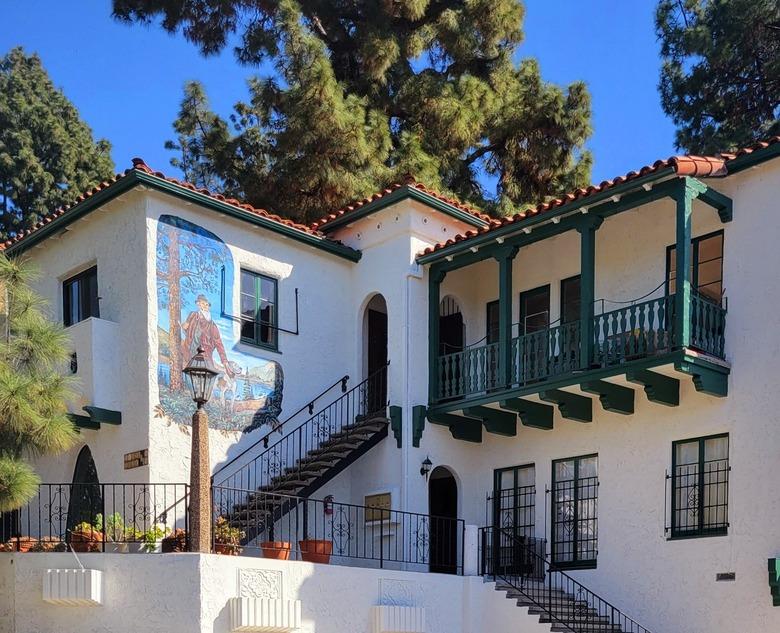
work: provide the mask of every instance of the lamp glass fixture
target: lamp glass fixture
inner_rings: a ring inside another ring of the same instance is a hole
[[[194,401],[198,404],[199,409],[211,398],[213,388],[218,372],[209,367],[203,347],[199,347],[196,354],[182,371],[187,377]]]

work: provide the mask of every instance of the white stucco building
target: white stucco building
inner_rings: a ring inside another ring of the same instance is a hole
[[[71,336],[79,399],[71,406],[82,440],[70,453],[36,462],[44,484],[30,507],[2,516],[0,566],[0,631],[212,631],[410,632],[609,631],[692,633],[780,631],[780,490],[772,471],[780,445],[780,398],[774,385],[778,353],[780,137],[732,155],[671,158],[499,221],[412,182],[397,184],[307,227],[163,176],[136,158],[131,168],[4,247],[7,254],[31,259],[43,272],[37,288]],[[241,556],[186,553],[127,555],[139,541],[156,551],[156,542],[176,529],[186,530],[192,405],[181,371],[200,346],[218,376],[208,405],[214,519],[241,530]],[[99,533],[98,553],[23,552],[19,549],[65,549],[85,521]],[[270,542],[289,542],[290,560],[273,560]],[[80,598],[53,599],[54,586],[71,591],[79,583]],[[301,561],[307,550],[329,556],[330,564]],[[79,570],[83,568],[98,571],[85,585]]]

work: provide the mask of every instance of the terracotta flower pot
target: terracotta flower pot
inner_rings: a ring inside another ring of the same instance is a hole
[[[38,542],[38,540],[32,537],[26,536],[14,537],[10,542],[12,545],[12,551],[25,553],[30,551]]]
[[[283,541],[269,541],[260,543],[264,558],[282,560],[288,560],[291,548],[291,543]]]
[[[328,540],[320,540],[311,539],[299,541],[301,556],[303,561],[315,563],[328,564],[332,553],[333,545],[332,541]]]
[[[225,555],[232,555],[236,556],[240,554],[242,550],[239,545],[223,543],[214,543],[214,549],[215,553]]]
[[[100,552],[102,549],[101,545],[103,540],[103,534],[95,529],[89,532],[83,531],[75,531],[71,533],[70,546],[73,551],[81,553],[90,552]]]

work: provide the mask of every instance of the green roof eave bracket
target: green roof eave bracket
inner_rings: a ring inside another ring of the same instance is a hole
[[[122,417],[121,412],[115,411],[93,406],[84,406],[83,409],[89,415],[74,414],[72,413],[68,414],[70,418],[77,427],[92,430],[99,430],[102,424],[121,425],[122,421]]]
[[[714,189],[708,185],[695,178],[686,177],[686,185],[693,190],[697,198],[717,211],[720,219],[723,223],[731,222],[733,218],[733,203],[732,199]]]

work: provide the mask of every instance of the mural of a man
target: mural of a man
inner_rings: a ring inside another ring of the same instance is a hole
[[[182,326],[185,335],[182,354],[186,362],[197,353],[199,347],[203,348],[208,366],[215,371],[220,370],[214,365],[213,354],[217,352],[225,371],[229,376],[233,376],[232,369],[227,357],[218,326],[212,319],[210,310],[211,304],[205,295],[199,294],[195,302],[198,309],[191,312]]]

